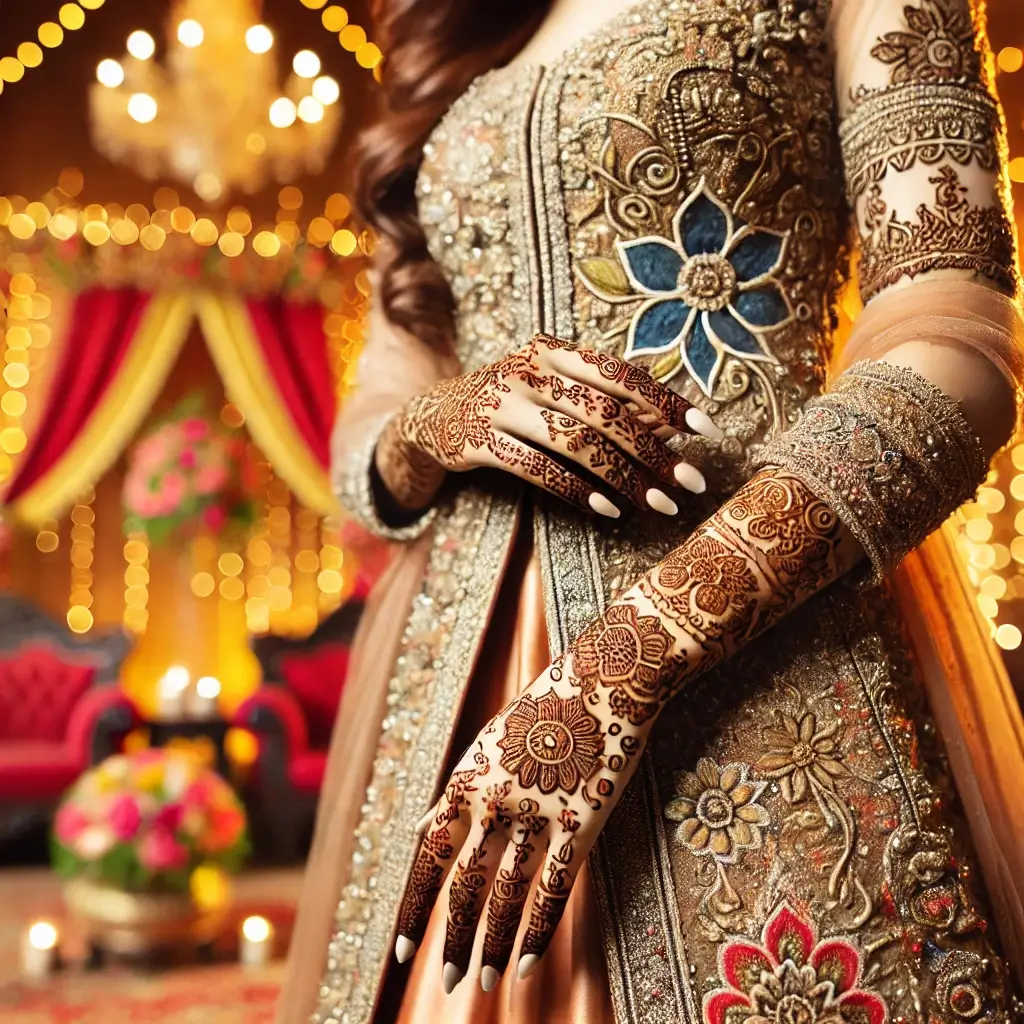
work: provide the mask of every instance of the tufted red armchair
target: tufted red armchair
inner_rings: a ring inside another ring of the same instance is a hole
[[[348,603],[322,622],[313,634],[300,640],[269,636],[256,639],[252,647],[263,669],[264,680],[258,691],[238,708],[231,724],[250,730],[259,738],[259,755],[245,795],[256,852],[274,860],[290,860],[300,853],[310,835],[325,769],[332,730],[347,673],[350,643],[362,611],[362,603]]]
[[[121,631],[81,639],[14,595],[0,595],[0,825],[47,812],[82,771],[118,750],[125,734],[136,724],[135,710],[118,686],[119,669],[129,649],[129,641]]]

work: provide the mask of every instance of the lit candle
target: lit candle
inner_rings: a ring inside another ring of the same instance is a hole
[[[195,718],[208,719],[216,718],[218,714],[218,699],[222,689],[220,681],[212,676],[202,676],[197,681],[190,705],[191,716]]]
[[[56,927],[48,921],[37,921],[26,930],[22,945],[22,972],[29,979],[44,979],[50,975],[57,965],[58,953],[58,933]]]
[[[190,673],[186,667],[179,665],[169,667],[158,682],[159,694],[159,713],[161,718],[167,720],[173,720],[183,717],[185,694],[190,681]]]
[[[239,952],[240,962],[245,966],[262,966],[270,960],[273,950],[273,930],[268,920],[261,916],[249,916],[243,922],[241,928]]]

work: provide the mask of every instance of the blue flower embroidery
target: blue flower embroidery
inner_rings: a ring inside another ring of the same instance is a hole
[[[710,398],[727,353],[745,360],[774,360],[762,341],[764,329],[781,327],[793,319],[792,307],[775,274],[783,261],[788,235],[743,223],[707,188],[703,179],[673,217],[673,240],[652,236],[616,243],[621,263],[635,292],[646,298],[630,323],[625,358],[663,354],[677,347],[688,371]]]

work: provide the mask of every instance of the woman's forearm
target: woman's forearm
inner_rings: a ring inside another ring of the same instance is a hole
[[[796,477],[769,468],[759,473],[684,542],[605,610],[571,646],[568,670],[577,686],[607,708],[610,715],[642,729],[687,681],[718,664],[862,560],[864,551],[835,513]]]

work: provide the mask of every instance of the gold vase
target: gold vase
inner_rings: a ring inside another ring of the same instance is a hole
[[[214,941],[224,928],[231,902],[227,889],[218,902],[205,901],[201,908],[188,893],[139,893],[127,892],[83,878],[68,881],[64,889],[64,898],[70,914],[83,924],[91,942],[113,953],[128,956],[139,956],[174,947],[203,945]]]

